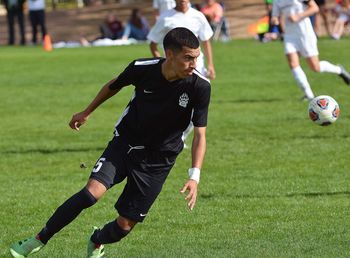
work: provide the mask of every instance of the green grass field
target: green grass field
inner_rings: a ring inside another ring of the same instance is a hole
[[[160,195],[143,224],[137,225],[133,232],[120,243],[106,247],[107,257],[326,257],[350,257],[350,222],[349,218],[350,194],[349,154],[350,138],[350,89],[335,75],[313,73],[303,65],[316,95],[332,95],[341,106],[341,116],[334,125],[327,127],[316,126],[307,117],[307,103],[299,101],[302,95],[291,75],[283,54],[283,47],[280,42],[260,44],[251,40],[237,40],[230,43],[215,43],[214,48],[217,77],[212,83],[212,94],[207,135],[207,154],[202,173],[197,207],[190,213],[179,190],[187,179],[187,170],[190,165],[190,151],[186,150],[180,155]],[[0,137],[0,217],[2,233],[0,243],[0,257],[9,257],[8,247],[12,242],[36,234],[59,204],[83,187],[95,162],[112,136],[114,125],[129,100],[133,88],[129,87],[99,108],[79,133],[69,130],[68,123],[72,114],[85,108],[103,84],[117,75],[133,58],[150,56],[147,45],[119,47],[62,49],[47,53],[38,48],[0,48],[0,114],[1,120]],[[55,236],[36,257],[85,257],[87,239],[94,225],[101,226],[117,216],[113,206],[123,187],[119,185],[109,191],[99,203],[82,213],[80,217]],[[342,64],[350,69],[348,38],[341,41],[319,40],[321,59]],[[82,161],[87,165],[87,169],[79,168]]]

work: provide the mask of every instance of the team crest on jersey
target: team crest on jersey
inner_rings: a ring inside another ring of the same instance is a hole
[[[179,98],[179,106],[186,108],[188,104],[189,100],[188,94],[187,93],[183,93]]]

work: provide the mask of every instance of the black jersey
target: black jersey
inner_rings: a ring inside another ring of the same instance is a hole
[[[161,70],[161,66],[165,59],[161,58],[154,58],[150,59],[139,59],[132,62],[128,66],[116,79],[110,86],[110,89],[119,89],[128,85],[135,85],[135,91],[123,114],[117,122],[115,129],[115,134],[126,138],[131,145],[142,145],[151,150],[160,151],[170,151],[178,153],[182,150],[183,144],[181,137],[191,120],[196,127],[205,127],[207,123],[208,108],[211,90],[209,81],[197,72],[186,78],[173,81],[166,80],[162,74]]]

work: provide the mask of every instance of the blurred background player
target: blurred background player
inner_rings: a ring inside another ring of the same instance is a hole
[[[163,14],[165,12],[171,9],[175,8],[176,4],[175,0],[153,0],[153,5],[152,5],[154,10],[154,14],[155,20],[157,20],[159,16]]]
[[[279,16],[283,16],[285,20],[285,26],[284,39],[285,53],[287,57],[288,63],[294,77],[298,85],[304,93],[304,99],[311,100],[314,96],[306,76],[299,63],[299,54],[304,57],[311,70],[318,72],[325,72],[337,74],[343,79],[346,84],[350,85],[350,76],[346,70],[341,66],[334,65],[327,61],[319,61],[317,43],[317,38],[314,31],[309,17],[319,11],[317,4],[312,0],[307,1],[303,0],[273,0],[272,23],[277,26],[279,22]]]
[[[154,57],[160,57],[161,55],[158,46],[162,41],[167,32],[176,27],[183,27],[192,31],[200,40],[204,49],[204,56],[201,52],[201,54],[197,61],[197,70],[202,74],[210,79],[215,79],[215,70],[213,60],[212,49],[210,39],[213,35],[213,32],[206,18],[201,12],[189,6],[190,2],[189,0],[176,0],[176,8],[167,11],[160,17],[152,28],[147,37],[150,42],[150,48],[151,52]],[[205,67],[204,57],[205,55],[207,63],[207,70]]]

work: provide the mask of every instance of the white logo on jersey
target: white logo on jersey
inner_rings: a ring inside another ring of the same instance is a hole
[[[144,217],[148,214],[146,212],[146,214],[140,213],[141,218],[142,217]]]
[[[144,93],[149,94],[154,93],[152,91],[144,90]]]
[[[187,107],[189,101],[189,97],[188,97],[187,93],[184,93],[180,96],[179,101],[179,105],[185,108]]]

